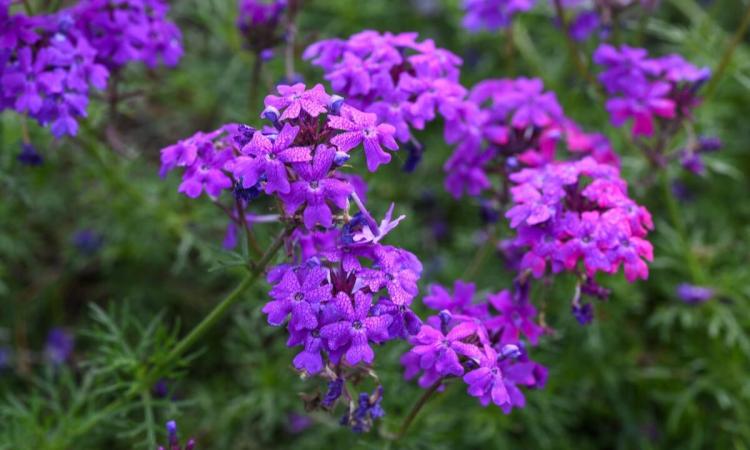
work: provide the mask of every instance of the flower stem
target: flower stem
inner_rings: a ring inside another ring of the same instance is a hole
[[[290,228],[285,228],[277,237],[251,271],[230,294],[226,297],[185,337],[177,344],[167,356],[163,364],[163,366],[177,359],[193,346],[196,342],[212,328],[239,299],[244,291],[254,284],[263,272],[271,260],[282,246],[290,231]],[[145,378],[147,379],[156,378],[155,373]]]
[[[263,62],[259,53],[254,53],[254,58],[250,81],[249,92],[249,106],[251,115],[257,114],[256,95],[259,86],[262,67]]]
[[[437,390],[442,383],[443,379],[442,378],[438,380],[424,392],[422,396],[417,400],[408,414],[405,418],[394,440],[397,441],[404,437],[410,426],[422,408]]]
[[[705,278],[700,265],[693,252],[688,237],[687,228],[681,215],[678,206],[671,189],[668,176],[666,172],[666,167],[661,172],[660,178],[663,196],[667,207],[669,216],[673,226],[679,235],[683,249],[685,261],[693,282],[699,284],[704,282]]]
[[[726,48],[719,63],[714,71],[714,73],[706,89],[704,98],[706,99],[710,98],[718,85],[719,81],[726,71],[734,53],[750,25],[750,6],[748,6],[738,27]]]

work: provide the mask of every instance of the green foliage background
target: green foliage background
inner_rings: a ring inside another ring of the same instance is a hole
[[[672,226],[652,171],[619,131],[610,126],[602,105],[575,71],[546,1],[516,19],[511,33],[466,34],[462,27],[459,1],[417,0],[390,1],[308,0],[300,16],[300,43],[307,44],[321,38],[344,37],[366,28],[384,31],[415,31],[466,58],[461,80],[469,87],[483,78],[538,76],[557,94],[567,114],[590,131],[601,130],[615,143],[634,199],[648,206],[655,218],[655,259],[649,281],[629,284],[619,275],[604,282],[615,290],[608,304],[598,304],[593,325],[581,328],[569,313],[573,282],[563,277],[536,290],[533,296],[554,333],[546,337],[532,355],[551,369],[547,389],[527,392],[527,407],[505,416],[498,408],[482,408],[456,384],[428,404],[406,438],[394,444],[381,436],[395,430],[422,390],[402,379],[398,358],[407,345],[393,342],[377,350],[376,370],[384,381],[386,418],[373,433],[358,436],[339,426],[336,418],[314,412],[311,427],[297,434],[290,427],[290,414],[305,414],[298,394],[323,388],[318,380],[301,380],[289,365],[295,351],[285,348],[285,331],[267,326],[260,312],[268,287],[262,282],[244,295],[240,305],[201,341],[197,353],[168,376],[173,394],[166,400],[144,395],[107,409],[135,380],[234,287],[243,272],[234,264],[239,256],[220,249],[225,223],[222,213],[203,198],[196,202],[177,194],[178,176],[157,177],[159,149],[198,130],[211,130],[226,122],[258,123],[262,95],[283,75],[283,63],[278,56],[266,66],[256,101],[249,103],[251,55],[244,51],[234,26],[235,0],[183,0],[172,2],[172,16],[184,32],[186,56],[176,69],[148,72],[139,67],[126,69],[124,90],[144,89],[145,95],[125,102],[116,126],[123,147],[116,152],[92,139],[108,127],[103,101],[92,101],[91,116],[81,138],[53,141],[46,131],[32,126],[32,140],[47,161],[39,169],[19,165],[20,119],[9,112],[0,116],[0,344],[11,348],[16,358],[0,374],[0,449],[147,449],[165,440],[164,421],[177,419],[182,436],[196,436],[199,449],[539,448],[544,449],[645,448],[750,448],[750,153],[746,144],[750,139],[750,48],[743,38],[714,96],[696,111],[698,132],[723,139],[722,153],[708,157],[709,175],[699,178],[672,166],[668,175],[685,183],[693,197],[678,208],[687,225],[689,249]],[[400,173],[403,153],[377,174],[367,174],[373,210],[383,212],[391,201],[409,218],[389,236],[389,242],[415,252],[427,266],[420,286],[467,277],[489,292],[509,286],[510,276],[492,251],[474,270],[467,270],[484,250],[477,201],[453,199],[442,190],[442,163],[450,153],[438,122],[417,136],[427,147],[425,159],[414,175]],[[645,46],[655,55],[677,52],[697,64],[715,67],[748,4],[739,0],[663,0],[655,12],[618,30],[621,42]],[[707,283],[721,294],[702,306],[688,306],[675,298],[675,284],[690,280],[684,252],[695,253]],[[73,364],[58,371],[44,364],[41,352],[48,329],[62,325],[77,336]],[[74,232],[93,229],[105,237],[101,252],[85,256],[71,244]],[[321,80],[321,72],[298,59],[296,67],[310,84]],[[448,236],[436,240],[430,228],[437,217],[448,225]],[[261,242],[270,242],[274,230],[259,229]],[[583,46],[589,56],[595,43]]]

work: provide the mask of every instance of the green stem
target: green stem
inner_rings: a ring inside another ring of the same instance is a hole
[[[144,408],[144,420],[146,421],[147,439],[148,443],[151,448],[155,448],[157,445],[154,427],[154,417],[152,405],[151,398],[149,391],[143,391],[141,397],[143,402]]]
[[[562,0],[554,0],[554,8],[561,27],[565,36],[565,41],[572,60],[579,74],[588,84],[592,86],[597,94],[600,86],[588,70],[588,66],[582,59],[576,43],[573,40],[570,33],[570,27],[564,13],[564,9],[562,5]]]
[[[427,402],[434,394],[442,383],[443,379],[442,378],[438,380],[424,392],[422,396],[417,400],[408,414],[405,418],[397,434],[394,439],[397,441],[404,437],[410,426],[420,411]]]
[[[710,98],[718,85],[719,81],[726,71],[733,55],[744,35],[750,25],[750,6],[748,6],[741,21],[739,26],[735,32],[724,52],[720,61],[715,70],[711,80],[706,88],[704,99]]]
[[[666,172],[666,167],[661,172],[660,178],[663,197],[667,207],[669,216],[673,226],[679,235],[683,249],[685,260],[693,282],[699,284],[705,282],[705,277],[690,244],[685,223],[680,213],[678,204],[672,192],[668,176]]]
[[[285,228],[267,250],[263,256],[255,265],[251,271],[230,294],[226,297],[185,337],[175,346],[164,361],[164,365],[168,364],[181,356],[189,349],[212,328],[239,299],[244,291],[254,284],[263,273],[268,264],[282,246],[286,237],[290,233],[290,228]],[[153,377],[146,377],[149,379]]]

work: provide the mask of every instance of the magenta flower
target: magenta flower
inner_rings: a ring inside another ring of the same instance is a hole
[[[291,313],[291,318],[289,322],[290,329],[297,331],[304,329],[315,329],[318,325],[316,311],[320,304],[331,299],[331,285],[325,283],[328,273],[326,269],[319,267],[295,269],[288,268],[281,279],[270,292],[270,296],[274,299],[264,306],[262,311],[268,315],[268,323],[274,326],[280,326]]]
[[[309,161],[311,157],[309,147],[292,147],[291,145],[299,131],[299,127],[286,124],[277,135],[266,136],[261,132],[255,132],[252,139],[242,150],[244,155],[236,158],[228,168],[241,183],[244,188],[249,188],[253,186],[265,175],[265,193],[270,194],[276,192],[283,194],[289,193],[290,187],[286,163],[295,163]]]
[[[393,136],[395,132],[395,126],[386,123],[376,124],[377,116],[373,113],[365,113],[345,104],[341,109],[341,116],[329,116],[329,126],[334,129],[345,131],[331,139],[331,143],[337,146],[340,151],[347,152],[364,142],[364,148],[368,169],[372,172],[376,171],[379,165],[390,162],[391,156],[382,149],[381,145],[391,150],[397,150],[398,146]]]
[[[272,106],[278,110],[283,112],[279,118],[281,121],[297,118],[302,110],[312,117],[316,117],[321,114],[326,112],[330,97],[325,91],[324,87],[320,84],[316,84],[312,89],[306,90],[305,85],[300,82],[291,86],[287,85],[280,85],[276,88],[281,96],[269,95],[265,98],[265,106]]]
[[[388,339],[388,327],[391,321],[391,316],[368,316],[372,302],[372,296],[361,291],[353,293],[353,298],[343,292],[339,292],[334,299],[334,304],[340,317],[338,321],[325,325],[321,330],[321,336],[328,340],[331,349],[343,351],[347,364],[354,365],[363,362],[371,364],[374,358],[374,353],[368,341],[379,343]]]
[[[536,324],[534,320],[537,314],[536,308],[529,302],[527,298],[520,298],[516,299],[507,289],[488,296],[488,301],[501,315],[489,320],[486,327],[491,330],[501,330],[502,334],[500,340],[501,343],[517,343],[522,332],[532,345],[536,345],[543,332],[543,328]]]

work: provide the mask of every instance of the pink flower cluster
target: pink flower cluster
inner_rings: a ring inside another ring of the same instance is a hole
[[[615,273],[622,264],[628,281],[648,278],[648,267],[645,262],[653,259],[652,245],[644,238],[653,226],[649,212],[628,197],[626,182],[620,178],[619,170],[611,165],[599,163],[589,156],[578,161],[556,162],[537,168],[527,168],[509,176],[515,185],[511,190],[514,206],[507,211],[506,216],[510,221],[510,226],[518,231],[515,246],[526,249],[520,264],[520,270],[529,270],[537,277],[543,276],[548,266],[556,273],[565,270],[575,270],[581,261],[587,276],[591,278],[598,272]]]
[[[603,43],[594,54],[594,62],[605,68],[598,78],[610,96],[606,103],[606,107],[615,126],[620,126],[630,119],[633,119],[632,130],[633,136],[653,136],[657,122],[663,127],[669,122],[678,122],[691,117],[692,110],[700,103],[696,93],[700,86],[710,77],[710,70],[706,68],[698,68],[674,53],[660,58],[649,58],[647,50],[624,45],[619,48]]]
[[[618,164],[618,159],[604,135],[584,133],[577,124],[565,116],[554,93],[545,91],[542,83],[539,79],[518,78],[482,81],[473,88],[465,101],[460,104],[454,119],[446,123],[445,138],[447,142],[457,146],[444,166],[447,175],[445,184],[448,191],[458,198],[465,193],[474,197],[492,187],[490,175],[494,173],[501,176],[516,171],[522,166],[538,167],[555,160],[558,143],[564,142],[571,153],[581,156],[590,155],[600,162]]]
[[[405,367],[407,379],[420,374],[419,385],[424,388],[435,386],[442,390],[442,383],[448,378],[461,377],[468,386],[468,394],[478,398],[483,407],[493,402],[507,414],[515,407],[524,407],[525,398],[519,387],[543,388],[547,377],[547,369],[530,360],[521,337],[536,345],[543,329],[534,322],[537,311],[528,299],[528,283],[517,283],[513,291],[504,290],[487,296],[483,302],[474,303],[475,285],[456,280],[452,294],[442,286],[430,285],[430,293],[424,299],[425,305],[440,313],[429,317],[418,333],[408,339],[412,347],[401,359]]]

